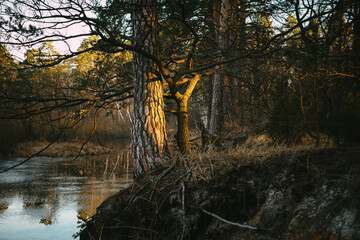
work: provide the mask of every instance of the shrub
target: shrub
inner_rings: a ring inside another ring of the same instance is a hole
[[[270,112],[269,121],[268,133],[271,138],[275,141],[279,143],[289,143],[299,142],[304,134],[303,125],[300,102],[290,90],[287,81],[281,81],[276,87],[272,94],[273,106]]]
[[[0,120],[0,154],[7,155],[11,153],[14,148],[21,142],[27,140],[27,137],[23,130],[23,126],[21,121],[17,120]]]
[[[360,98],[353,95],[353,93],[349,93],[343,100],[343,104],[336,109],[330,115],[327,122],[326,128],[331,138],[337,143],[360,143]],[[359,95],[360,93],[356,94]]]

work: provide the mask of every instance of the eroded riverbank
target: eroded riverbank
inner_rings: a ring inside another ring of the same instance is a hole
[[[234,158],[219,157],[201,159],[195,164],[184,159],[178,159],[176,165],[165,176],[159,177],[167,168],[161,169],[106,200],[97,210],[95,217],[87,224],[87,228],[81,233],[81,239],[100,239],[104,240],[115,239],[251,239],[255,240],[266,239],[360,239],[359,201],[360,197],[360,148],[337,149],[339,148],[328,149],[305,150],[289,153],[279,153],[263,158],[258,157]],[[237,224],[246,224],[256,229],[243,228]]]

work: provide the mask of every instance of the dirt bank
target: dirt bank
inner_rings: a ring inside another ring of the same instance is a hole
[[[246,158],[219,157],[215,158],[201,159],[202,164],[201,168],[195,168],[193,163],[179,158],[173,167],[161,169],[108,199],[98,208],[96,214],[81,234],[81,240],[94,239],[108,240],[113,239],[248,239],[252,240],[283,239],[360,239],[360,153],[359,148],[349,148],[347,149],[329,149],[305,150],[294,153],[282,153],[273,155],[263,159],[258,157]]]

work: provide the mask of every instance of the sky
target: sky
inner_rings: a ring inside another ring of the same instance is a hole
[[[57,52],[61,54],[65,54],[71,51],[75,52],[80,46],[85,37],[80,37],[67,40],[67,44],[64,42],[58,41],[54,41],[53,44],[55,47]],[[89,33],[89,27],[82,23],[76,24],[68,24],[69,26],[65,29],[59,29],[58,31],[61,35],[68,36],[72,36],[85,33]],[[15,45],[5,45],[6,49],[13,55],[16,60],[20,61],[24,59],[24,53],[30,48],[25,48],[21,46]],[[58,20],[54,19],[46,20],[48,19],[42,20],[32,19],[32,21],[26,21],[23,25],[27,26],[32,25],[36,27],[41,27],[53,25]],[[12,5],[13,0],[9,0],[0,4],[0,16],[7,20],[11,19],[10,18],[5,9],[8,5],[15,9],[16,5]],[[37,12],[33,13],[32,11],[26,10],[26,5],[20,5],[20,9],[31,18],[34,17],[34,14],[38,14]],[[97,1],[97,3],[104,4],[105,1],[101,0],[82,0],[85,7],[87,3],[88,4],[94,4],[93,1]],[[0,42],[7,42],[4,30],[2,28],[3,37],[0,30]],[[21,37],[14,34],[11,41],[17,42]],[[52,6],[56,6],[58,0],[49,0],[48,3],[51,3]],[[95,17],[95,15],[89,11],[85,11],[88,17]],[[74,13],[74,14],[78,14],[77,10],[69,12],[63,12],[67,15]],[[49,14],[62,14],[61,10],[60,12],[53,11]],[[44,31],[45,35],[51,35],[51,31]],[[40,44],[30,47],[33,48],[38,48]],[[45,13],[42,13],[43,17],[47,15],[46,11]],[[59,18],[60,21],[64,21],[64,19]],[[31,1],[28,2],[31,4]]]
[[[68,40],[67,41],[68,45],[64,42],[53,42],[53,44],[57,52],[61,53],[59,54],[64,54],[69,53],[69,46],[71,51],[75,52],[80,46],[85,37],[78,37],[80,38],[76,38]],[[14,56],[15,60],[21,61],[24,60],[24,55],[27,49],[27,48],[16,46],[7,46],[7,50],[9,51],[12,56]],[[69,27],[64,33],[66,36],[70,36],[74,34],[83,33],[87,33],[90,31],[87,27],[79,25]],[[33,47],[36,48],[36,46]]]

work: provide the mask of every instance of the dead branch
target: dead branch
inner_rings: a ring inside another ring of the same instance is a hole
[[[221,221],[231,225],[238,226],[236,227],[244,228],[252,230],[260,230],[257,228],[249,225],[245,225],[234,222],[229,221],[213,213],[209,212],[204,209],[201,210],[204,212],[204,213],[216,218]]]
[[[151,200],[154,193],[157,185],[162,178],[175,168],[175,166],[177,162],[178,158],[175,158],[166,170],[163,171],[160,175],[156,177],[153,185],[153,189],[150,195],[150,198],[149,199]]]

